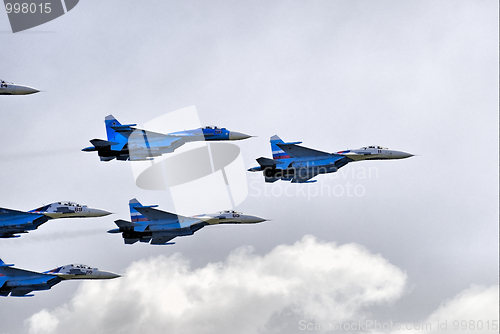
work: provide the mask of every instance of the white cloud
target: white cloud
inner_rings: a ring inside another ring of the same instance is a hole
[[[391,334],[404,333],[408,334],[417,333],[421,334],[432,333],[432,334],[458,332],[475,333],[498,333],[499,325],[499,286],[486,287],[474,285],[463,291],[451,299],[442,303],[440,307],[424,320],[414,323],[400,324],[400,328],[395,326],[399,330],[390,331]]]
[[[76,294],[69,303],[50,312],[42,311],[32,316],[28,321],[31,332],[58,333],[109,333],[157,333],[161,332],[178,333],[248,333],[281,331],[286,327],[297,330],[300,319],[322,322],[357,320],[367,307],[378,304],[390,303],[398,299],[403,292],[407,275],[378,254],[373,254],[358,244],[339,245],[319,241],[309,235],[292,245],[280,245],[265,255],[255,255],[251,247],[241,247],[232,252],[224,262],[210,263],[200,269],[191,269],[188,261],[178,253],[168,257],[160,256],[131,264],[124,277],[110,281],[95,281],[82,284]],[[42,327],[35,322],[39,318],[55,320],[58,325]]]
[[[40,333],[51,333],[57,328],[59,321],[56,316],[51,313],[45,309],[44,309],[39,312],[35,314],[26,321],[30,327],[29,333],[35,334]]]

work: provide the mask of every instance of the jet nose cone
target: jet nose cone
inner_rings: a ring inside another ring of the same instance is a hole
[[[36,93],[40,91],[36,89],[31,87],[25,86],[17,86],[15,92],[16,90],[16,94],[22,95],[26,95]]]
[[[229,140],[239,140],[246,139],[252,137],[252,136],[243,133],[231,131],[229,133]]]
[[[413,156],[415,155],[406,152],[400,151],[391,151],[389,158],[390,159],[401,159],[408,158]]]
[[[248,222],[251,223],[258,223],[263,222],[268,220],[257,216],[249,216],[247,219]]]
[[[90,209],[90,216],[97,217],[106,216],[111,214],[113,213],[104,210],[96,209]]]
[[[405,152],[399,152],[399,158],[401,159],[408,158],[413,156],[415,155]]]
[[[112,279],[121,277],[121,275],[116,274],[116,273],[104,271],[100,271],[99,274],[99,278],[104,279]]]

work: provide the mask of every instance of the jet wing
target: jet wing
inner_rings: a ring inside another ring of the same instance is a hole
[[[42,214],[36,213],[25,212],[3,208],[0,208],[0,237],[12,237],[12,234],[17,233],[22,233],[31,230],[35,229],[44,223],[51,219],[51,218]]]
[[[130,146],[132,142],[138,141],[143,143],[154,142],[161,142],[163,146],[168,146],[172,145],[176,141],[182,140],[182,137],[176,136],[172,136],[145,130],[136,130],[131,133],[128,141]]]
[[[132,159],[133,158],[140,159],[146,157],[160,156],[164,153],[170,153],[185,143],[183,137],[173,136],[142,130],[135,130],[128,138],[128,148]]]
[[[22,280],[23,283],[19,286],[7,287],[3,289],[4,295],[10,292],[10,296],[23,297],[30,297],[34,295],[26,295],[32,291],[49,290],[53,286],[57,284],[62,281],[62,278],[56,276],[50,275],[44,275],[44,277],[38,277],[31,278],[31,277],[27,280]]]
[[[180,222],[192,218],[164,211],[149,207],[144,207],[139,206],[135,207],[135,209],[151,221],[164,220],[175,222],[179,221]]]
[[[331,156],[332,154],[327,152],[316,150],[301,146],[295,144],[277,143],[276,145],[280,148],[292,158],[310,157],[325,156]]]
[[[0,267],[0,275],[4,275],[8,278],[23,277],[21,276],[29,277],[29,279],[35,279],[46,278],[51,279],[49,278],[55,277],[54,276],[41,273],[28,270],[11,267],[3,266],[4,267]],[[0,276],[0,278],[4,277],[4,276]]]
[[[27,216],[35,215],[42,216],[39,214],[35,214],[27,212],[15,210],[4,208],[0,208],[0,221],[8,217],[12,217]]]
[[[47,290],[62,280],[59,277],[17,268],[1,267],[0,274],[0,295],[6,296],[8,295],[18,297],[33,296],[27,294],[32,291],[37,290]],[[14,281],[16,286],[4,286],[7,281]]]

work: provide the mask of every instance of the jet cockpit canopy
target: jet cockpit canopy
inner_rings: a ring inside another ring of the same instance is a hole
[[[218,212],[221,214],[242,214],[241,212],[237,212],[233,210],[225,210],[223,211]]]
[[[81,205],[77,203],[73,202],[66,201],[64,202],[58,202],[59,205],[67,206],[80,207],[81,207]]]
[[[213,125],[209,125],[202,128],[203,129],[208,129],[219,130],[223,130],[226,128],[221,128],[217,126]]]
[[[363,147],[360,149],[365,149],[363,150],[370,149],[387,149],[389,148],[384,148],[386,147],[372,145],[372,146]]]
[[[89,266],[84,264],[72,264],[72,267],[83,269],[93,269]]]

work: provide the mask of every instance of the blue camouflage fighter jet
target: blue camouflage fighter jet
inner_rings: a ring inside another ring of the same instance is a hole
[[[212,214],[204,214],[191,217],[187,217],[156,209],[157,205],[147,206],[143,206],[136,198],[129,200],[129,205],[131,218],[131,222],[123,220],[116,220],[117,229],[108,230],[108,233],[122,233],[125,244],[133,244],[139,241],[156,245],[175,244],[167,242],[179,236],[193,235],[198,230],[208,225],[227,224],[252,224],[266,221],[266,219],[255,216],[247,215],[233,211],[223,211]]]
[[[55,202],[27,212],[4,208],[0,208],[0,238],[12,238],[19,237],[18,233],[27,233],[32,230],[36,229],[43,224],[52,219],[65,218],[76,218],[99,217],[108,215],[112,213],[103,210],[90,208],[86,205],[82,205],[72,202]]]
[[[240,140],[252,137],[243,133],[232,131],[214,126],[207,126],[203,128],[163,134],[135,128],[136,124],[127,124],[123,125],[112,115],[105,116],[105,123],[107,136],[107,140],[97,139],[89,140],[93,146],[84,148],[81,151],[90,152],[97,151],[101,161],[110,161],[116,159],[122,161],[138,161],[151,160],[166,153],[170,153],[181,146],[188,142],[195,141],[215,141]]]
[[[248,169],[248,171],[255,172],[262,171],[264,175],[265,181],[271,183],[280,180],[290,181],[294,183],[316,182],[316,180],[308,181],[318,175],[335,172],[340,168],[351,162],[365,160],[377,160],[402,159],[410,157],[414,155],[405,152],[392,150],[378,146],[369,146],[358,149],[340,151],[335,153],[330,153],[299,146],[300,142],[294,142],[284,143],[276,134],[270,138],[273,159],[262,157],[256,159],[260,166]]]
[[[0,296],[4,296],[25,297],[30,297],[34,295],[28,295],[31,291],[48,290],[53,286],[65,280],[76,279],[113,279],[121,276],[111,272],[102,271],[97,268],[92,268],[86,265],[71,264],[60,267],[41,273],[22,269],[14,268],[12,264],[5,264],[0,258]]]

